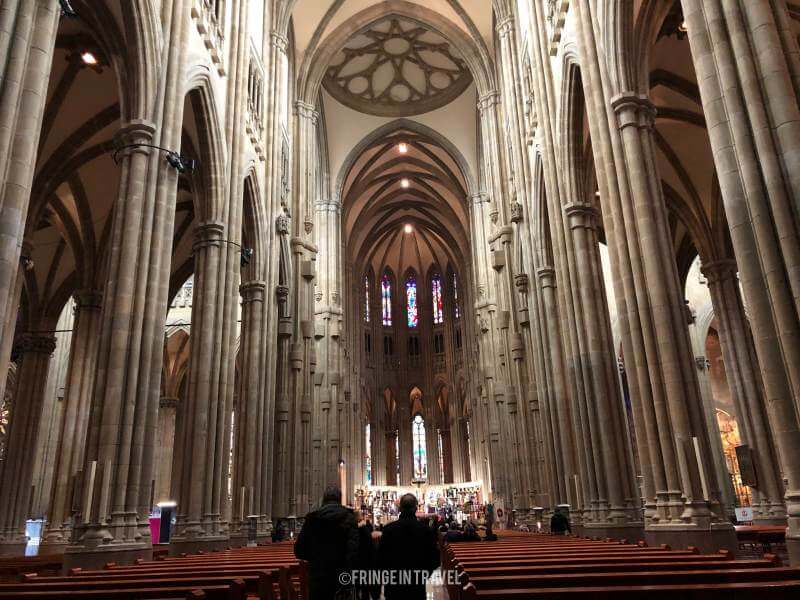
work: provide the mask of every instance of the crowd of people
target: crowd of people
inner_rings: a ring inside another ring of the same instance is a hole
[[[489,521],[482,538],[475,523],[468,521],[461,523],[436,516],[417,517],[418,501],[413,494],[405,494],[399,500],[399,519],[385,525],[374,525],[370,514],[341,505],[341,489],[330,485],[325,492],[321,508],[308,514],[297,538],[294,550],[296,556],[309,564],[310,600],[378,600],[382,589],[386,600],[413,600],[426,598],[425,582],[440,565],[439,538],[448,543],[490,541],[498,539]],[[570,530],[568,517],[557,510],[550,522],[553,532],[565,533]],[[413,574],[412,580],[389,576],[397,573]]]

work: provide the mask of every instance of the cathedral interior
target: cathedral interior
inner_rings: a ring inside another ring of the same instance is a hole
[[[280,527],[294,533],[331,482],[341,485],[344,504],[382,512],[404,491],[416,492],[431,511],[455,500],[465,513],[490,503],[504,512],[503,526],[538,528],[560,506],[583,534],[709,549],[736,548],[736,522],[784,527],[789,560],[800,560],[800,6],[791,0],[7,0],[0,7],[0,499],[0,554],[53,553],[74,566],[153,555],[153,514],[175,519],[168,542],[171,554],[245,544],[252,522],[261,541]]]

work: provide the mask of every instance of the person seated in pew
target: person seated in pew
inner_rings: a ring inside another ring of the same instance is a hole
[[[480,541],[481,539],[476,530],[475,526],[471,523],[467,523],[464,527],[462,541],[471,542]]]
[[[463,541],[463,534],[460,530],[458,525],[455,521],[451,521],[449,525],[449,529],[444,537],[445,541],[449,543],[459,542]]]
[[[559,507],[556,507],[555,511],[551,519],[550,527],[552,535],[566,535],[567,532],[571,533],[571,529],[569,519],[564,515]]]
[[[326,488],[323,496],[321,508],[307,514],[294,548],[295,557],[309,562],[309,573],[310,600],[332,600],[339,594],[346,593],[341,584],[341,575],[356,568],[359,552],[359,532],[354,512],[341,504],[342,492],[337,486],[331,485]]]

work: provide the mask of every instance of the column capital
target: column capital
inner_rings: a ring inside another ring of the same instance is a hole
[[[514,18],[513,14],[509,14],[499,20],[496,26],[496,30],[501,38],[507,37],[513,29],[514,22]]]
[[[206,221],[198,224],[195,229],[194,234],[195,238],[194,245],[195,250],[214,245],[220,245],[223,241],[223,236],[225,229],[225,225],[217,221]]]
[[[152,144],[154,139],[156,128],[152,123],[141,120],[133,120],[123,124],[114,136],[113,143],[116,148],[123,148],[127,146],[139,144]],[[152,149],[145,147],[131,148],[119,153],[123,156],[131,151],[147,154]]]
[[[594,229],[596,226],[596,219],[598,215],[597,209],[592,205],[585,203],[573,203],[566,204],[563,208],[564,213],[568,220],[571,229],[583,228],[586,229]]]
[[[635,93],[636,92],[624,92],[615,96],[611,101],[611,105],[617,116],[619,129],[623,129],[630,126],[648,129],[651,129],[654,125],[656,113],[656,108],[648,96]]]
[[[52,355],[56,346],[56,340],[55,336],[49,333],[25,333],[20,336],[16,345],[22,354],[30,353]]]
[[[555,287],[555,268],[547,266],[549,267],[543,267],[538,269],[536,273],[540,281],[541,288]]]
[[[298,99],[295,103],[295,112],[299,117],[311,120],[315,126],[319,118],[319,114],[314,105]]]
[[[724,259],[720,260],[706,262],[701,264],[701,271],[708,281],[709,286],[721,283],[727,280],[734,279],[738,271],[736,262],[732,259]]]
[[[242,283],[239,288],[243,303],[256,302],[263,302],[266,294],[266,289],[267,285],[266,282],[257,280]]]
[[[159,408],[162,409],[172,408],[176,408],[179,398],[175,397],[169,397],[165,396],[160,398],[159,403]]]
[[[527,273],[519,273],[514,276],[515,285],[519,292],[519,293],[526,294],[528,293],[529,277]]]
[[[288,38],[282,33],[274,30],[270,32],[270,39],[271,45],[285,55],[288,47]]]
[[[82,289],[76,291],[73,295],[75,303],[75,311],[84,310],[98,310],[101,308],[102,304],[103,293],[99,290],[91,289]]]
[[[496,90],[491,90],[479,98],[478,105],[478,110],[482,113],[491,108],[499,103],[499,92]]]

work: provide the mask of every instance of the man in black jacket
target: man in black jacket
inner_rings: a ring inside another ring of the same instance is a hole
[[[321,508],[306,515],[305,521],[295,544],[294,551],[297,558],[308,561],[309,565],[310,600],[326,600],[333,599],[340,588],[340,574],[354,569],[357,563],[359,546],[359,536],[357,524],[353,511],[341,505],[341,492],[337,486],[329,486],[325,491]]]
[[[400,582],[407,585],[386,585],[384,591],[386,600],[424,600],[426,596],[424,580],[441,564],[435,531],[416,518],[417,500],[413,494],[406,494],[400,500],[400,516],[398,520],[385,526],[378,548],[378,558],[381,569],[394,572],[388,581]]]
[[[551,519],[551,534],[556,535],[564,535],[569,531],[571,534],[571,529],[569,519],[562,513],[560,508],[556,507],[555,511]]]

